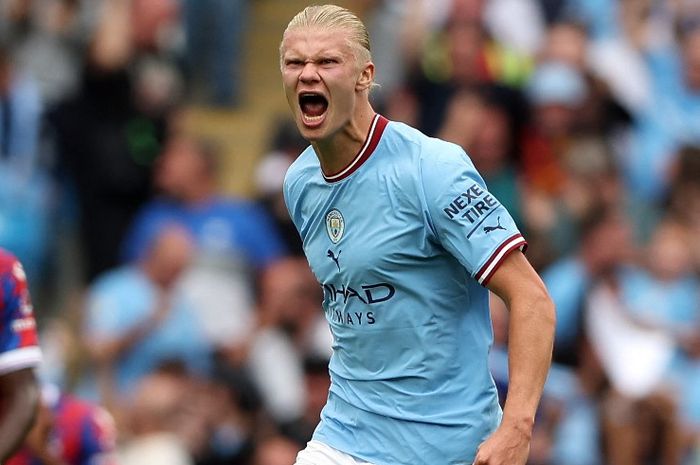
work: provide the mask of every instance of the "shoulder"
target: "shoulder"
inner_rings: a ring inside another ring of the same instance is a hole
[[[450,186],[476,182],[484,187],[483,180],[468,155],[459,145],[441,139],[426,136],[422,143],[417,165],[420,182],[427,193],[448,191]]]
[[[285,177],[285,185],[303,177],[312,176],[314,169],[320,169],[320,165],[312,146],[308,146],[291,164],[287,170]]]
[[[459,145],[436,138],[428,138],[425,148],[422,152],[421,157],[421,166],[428,171],[452,170],[454,169],[476,171],[474,166],[471,160],[464,150]]]
[[[441,139],[428,136],[417,129],[403,123],[391,121],[387,126],[382,137],[382,141],[377,149],[380,153],[378,158],[398,169],[402,176],[412,179],[422,178],[424,170],[434,168],[436,163],[442,165],[460,158],[466,158],[464,152],[459,146]]]
[[[390,122],[385,133],[387,146],[404,154],[408,152],[412,154],[421,169],[425,167],[429,168],[451,167],[459,165],[464,166],[465,164],[473,168],[471,161],[462,148],[458,145],[439,138],[427,136],[419,130],[401,122]]]
[[[4,299],[4,296],[19,296],[26,288],[26,275],[20,261],[12,254],[6,250],[0,249],[0,298]]]

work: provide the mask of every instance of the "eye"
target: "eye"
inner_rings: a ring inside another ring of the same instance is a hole
[[[285,66],[290,68],[297,67],[301,66],[303,64],[301,60],[295,59],[288,59],[286,60],[285,61]]]
[[[320,64],[323,65],[333,65],[338,63],[338,60],[334,58],[325,58],[320,60]]]

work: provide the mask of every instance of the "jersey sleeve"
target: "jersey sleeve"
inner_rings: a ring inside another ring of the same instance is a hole
[[[26,368],[37,366],[41,360],[41,353],[39,348],[33,309],[27,286],[26,277],[20,262],[13,258],[0,266],[0,333],[0,375]]]
[[[436,144],[422,154],[420,174],[428,225],[441,245],[461,263],[466,269],[484,287],[508,254],[517,249],[525,250],[527,243],[517,228],[511,216],[505,208],[488,190],[483,180],[466,154],[457,145],[442,142]]]
[[[89,414],[84,420],[81,432],[81,443],[82,445],[80,465],[114,465],[116,462],[116,429],[113,418],[107,411],[99,407],[94,407]]]

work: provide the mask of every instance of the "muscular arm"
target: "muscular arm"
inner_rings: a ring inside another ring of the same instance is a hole
[[[535,415],[550,364],[554,337],[555,309],[542,281],[521,252],[517,251],[511,252],[489,281],[488,287],[505,302],[510,312],[509,337],[508,349],[509,355],[509,386],[502,424],[492,436],[481,445],[475,464],[493,464],[524,465],[527,458]]]
[[[4,462],[15,450],[20,444],[29,430],[35,417],[39,400],[39,390],[36,378],[31,368],[26,368],[0,376],[0,464]]]

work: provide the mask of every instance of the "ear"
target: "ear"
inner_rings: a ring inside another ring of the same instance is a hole
[[[356,83],[356,91],[364,91],[370,88],[374,80],[375,68],[374,64],[369,60],[364,66],[360,74]]]

